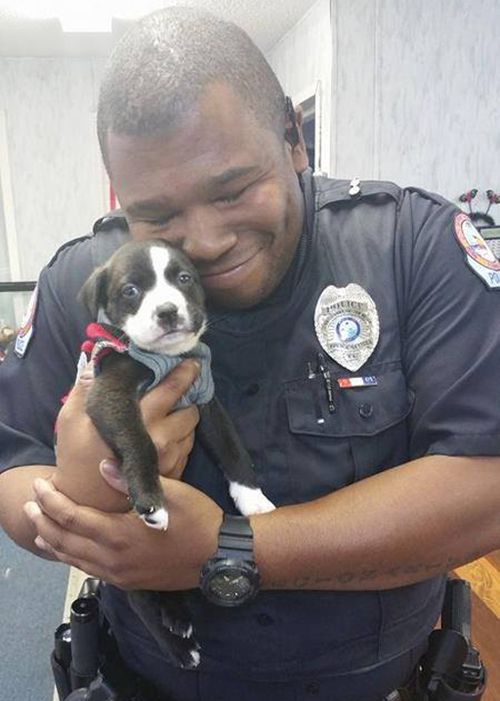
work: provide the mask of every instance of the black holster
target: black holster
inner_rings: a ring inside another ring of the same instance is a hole
[[[99,580],[87,577],[78,596],[71,604],[70,622],[61,624],[55,632],[54,650],[51,655],[51,663],[56,687],[60,701],[143,701],[140,681],[133,675],[121,659],[117,647],[106,620],[103,615],[99,600]]]
[[[482,698],[486,685],[487,673],[478,651],[474,647],[471,640],[471,595],[469,583],[463,580],[451,578],[447,581],[441,619],[441,629],[433,631],[430,636],[428,649],[420,664],[417,697],[417,701],[478,701]]]

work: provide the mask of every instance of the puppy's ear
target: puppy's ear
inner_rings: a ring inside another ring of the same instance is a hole
[[[87,280],[80,291],[78,297],[81,302],[86,306],[94,319],[97,319],[98,312],[100,308],[105,308],[107,303],[107,293],[108,275],[107,268],[103,266],[95,270]]]

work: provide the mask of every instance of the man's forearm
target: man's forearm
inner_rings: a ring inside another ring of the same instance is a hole
[[[47,553],[37,548],[34,542],[36,534],[31,521],[23,510],[25,503],[35,499],[32,484],[37,477],[52,481],[58,490],[78,503],[84,504],[107,511],[124,511],[129,509],[125,495],[117,492],[104,482],[97,469],[61,469],[53,466],[31,465],[12,468],[0,474],[0,524],[9,536],[20,546],[42,557],[48,558]]]
[[[388,589],[419,581],[447,571],[490,551],[500,547],[500,459],[430,456],[378,474],[311,503],[280,508],[273,512],[252,517],[255,539],[256,558],[262,577],[263,588],[290,589],[349,590]]]
[[[0,474],[0,524],[9,536],[20,546],[46,559],[50,557],[43,551],[38,549],[34,543],[36,532],[31,521],[23,511],[23,507],[26,502],[35,498],[32,486],[33,480],[38,477],[50,480],[55,469],[53,466],[32,465],[20,467],[15,467]]]

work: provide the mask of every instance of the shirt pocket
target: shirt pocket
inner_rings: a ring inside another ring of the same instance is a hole
[[[333,402],[336,410],[330,411],[324,378],[318,372],[314,377],[294,380],[285,383],[285,397],[289,431],[287,451],[291,487],[306,500],[318,497],[387,468],[395,466],[408,460],[408,440],[406,419],[412,408],[414,397],[408,388],[401,368],[384,366],[378,371],[375,366],[363,371],[365,375],[375,376],[377,384],[340,390],[336,378],[332,376]]]

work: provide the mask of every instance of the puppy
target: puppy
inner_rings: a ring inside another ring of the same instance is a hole
[[[245,515],[270,511],[275,508],[259,488],[251,460],[226,412],[215,396],[210,369],[210,351],[200,340],[207,323],[203,290],[195,267],[181,251],[161,240],[151,240],[143,242],[129,242],[119,248],[106,264],[94,271],[82,288],[81,299],[99,323],[90,325],[87,330],[90,340],[82,348],[91,354],[96,376],[88,395],[86,410],[100,434],[121,462],[120,469],[127,483],[132,506],[147,526],[165,530],[168,525],[168,510],[160,483],[156,449],[143,423],[139,407],[139,399],[185,357],[195,357],[202,363],[201,375],[177,406],[198,403],[200,415],[196,436],[222,469],[229,483],[229,491],[239,511]],[[129,596],[131,604],[167,655],[183,668],[195,667],[199,662],[199,649],[192,635],[192,627],[182,606],[182,593],[133,592]]]

